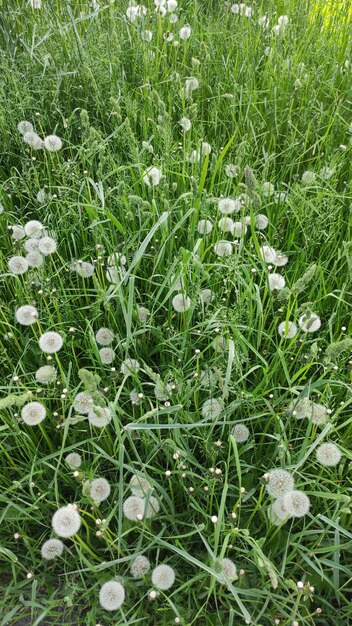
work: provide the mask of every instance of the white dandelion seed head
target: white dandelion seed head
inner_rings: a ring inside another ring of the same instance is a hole
[[[29,238],[24,242],[24,246],[25,250],[29,253],[34,253],[38,252],[39,244],[39,240],[38,240],[34,238]]]
[[[152,492],[154,488],[153,487],[145,476],[141,475],[133,474],[129,482],[129,486],[133,495],[142,498],[146,496],[147,494]]]
[[[27,237],[34,238],[38,238],[42,237],[44,229],[43,225],[40,221],[36,220],[30,220],[25,224],[24,229],[27,236]]]
[[[321,444],[317,449],[316,454],[317,460],[320,464],[324,466],[331,467],[336,466],[340,461],[342,457],[341,450],[340,452],[339,448],[333,443],[326,442],[328,443]]]
[[[287,321],[282,322],[278,325],[278,329],[279,335],[283,338],[290,339],[294,337],[297,333],[297,326],[291,321],[287,320]]]
[[[55,381],[56,379],[57,373],[56,368],[50,365],[44,365],[37,370],[35,374],[35,378],[38,383],[43,384],[48,384]]]
[[[90,424],[98,428],[102,428],[109,424],[112,418],[112,410],[108,407],[94,406],[89,409],[88,416],[88,420]]]
[[[130,393],[129,395],[131,403],[136,406],[140,405],[141,399],[139,396],[139,393],[137,389],[133,389]]]
[[[48,197],[44,188],[39,190],[36,197],[38,202],[41,204],[44,204],[49,196]]]
[[[286,26],[289,22],[289,17],[286,15],[281,15],[283,16],[279,16],[278,20],[278,24],[281,26]]]
[[[277,499],[269,506],[267,510],[267,514],[269,519],[273,525],[278,526],[287,521],[290,516],[286,510],[283,503],[283,497]]]
[[[127,262],[126,256],[121,253],[117,251],[107,257],[107,265],[110,266],[125,266]]]
[[[185,117],[183,117],[179,120],[179,124],[184,132],[188,132],[191,128],[192,124],[191,125],[191,120]]]
[[[201,387],[210,389],[215,386],[217,382],[217,378],[215,373],[213,370],[209,369],[210,370],[201,370],[201,371],[198,378],[198,382]]]
[[[37,322],[38,318],[38,312],[35,306],[29,305],[23,305],[16,310],[15,315],[17,322],[24,326],[28,326],[33,324]]]
[[[216,352],[221,353],[227,350],[228,346],[228,341],[225,337],[221,336],[217,336],[212,342],[212,346],[215,351]]]
[[[18,225],[12,225],[11,228],[11,237],[16,241],[22,240],[26,235],[25,231],[23,227]]]
[[[28,144],[31,148],[35,150],[39,150],[43,149],[44,144],[43,141],[37,133],[33,131],[30,131],[23,134],[23,138],[24,142]]]
[[[33,130],[33,126],[31,122],[24,120],[22,121],[20,121],[17,126],[18,131],[23,135],[28,132],[32,132]]]
[[[278,290],[279,291],[283,289],[284,289],[286,283],[285,282],[285,278],[281,275],[277,273],[273,273],[268,275],[268,282],[270,291]]]
[[[104,346],[110,345],[113,342],[114,338],[114,333],[111,329],[104,327],[100,327],[102,328],[99,328],[95,335],[96,342],[101,345]]]
[[[58,539],[50,539],[45,541],[41,547],[41,553],[42,557],[46,560],[50,560],[58,557],[62,555],[64,549],[64,545],[62,541]]]
[[[202,291],[201,289],[199,296],[202,303],[206,304],[210,303],[213,299],[214,295],[213,291],[210,289],[203,289]]]
[[[93,409],[94,403],[92,396],[86,392],[82,391],[77,394],[76,395],[73,401],[73,407],[76,412],[80,414],[88,415],[91,410]]]
[[[234,426],[232,430],[232,434],[237,443],[241,443],[245,442],[249,438],[250,432],[246,425],[242,423],[239,423]]]
[[[202,235],[206,235],[210,233],[211,232],[213,228],[213,223],[209,220],[203,219],[199,221],[197,225],[197,229],[198,233]]]
[[[50,255],[56,252],[57,248],[57,243],[52,237],[46,236],[39,240],[39,251],[45,256]]]
[[[204,402],[202,406],[201,412],[202,416],[206,419],[214,419],[218,417],[223,409],[223,407],[220,399],[210,398]]]
[[[145,501],[142,497],[132,495],[128,497],[123,503],[123,512],[126,518],[132,521],[138,521],[138,519],[142,519],[144,517],[145,509]]]
[[[223,232],[231,232],[233,228],[234,224],[233,220],[229,217],[223,217],[225,218],[221,218],[218,222],[218,228]]]
[[[322,425],[326,423],[328,419],[329,415],[328,410],[323,404],[312,402],[311,405],[311,412],[309,416],[313,423],[317,425]]]
[[[275,190],[275,186],[270,182],[269,183],[268,181],[263,183],[263,193],[264,197],[268,197],[273,194]]]
[[[274,260],[272,261],[273,265],[280,267],[285,266],[288,262],[288,258],[284,253],[280,252],[276,252],[276,254]]]
[[[67,454],[65,458],[66,463],[72,468],[76,468],[80,467],[82,463],[82,459],[80,455],[79,454],[75,452],[70,452],[72,453]]]
[[[72,270],[76,272],[77,274],[83,278],[87,278],[91,277],[94,273],[95,272],[95,268],[93,264],[85,261],[81,262],[76,261],[72,263]]]
[[[290,492],[294,489],[294,480],[291,474],[287,470],[279,469],[273,469],[268,472],[267,482],[266,485],[266,489],[269,495],[275,498],[278,498],[284,495],[285,493]]]
[[[21,275],[25,273],[28,269],[29,265],[28,266],[28,262],[24,257],[20,256],[14,256],[9,259],[8,263],[8,267],[11,272],[16,275]]]
[[[160,509],[160,504],[157,498],[153,496],[150,496],[147,504],[147,499],[144,499],[145,512],[145,516],[147,520],[153,517],[159,513]]]
[[[56,135],[52,134],[54,135],[49,135],[44,138],[44,146],[47,151],[51,152],[55,152],[59,151],[62,147],[63,144],[61,138]]]
[[[39,342],[39,346],[42,351],[49,354],[58,352],[62,348],[63,344],[63,340],[62,336],[58,333],[54,331],[50,331],[41,335]]]
[[[21,413],[21,417],[24,422],[28,425],[34,426],[39,424],[45,419],[46,415],[46,409],[42,403],[36,401],[27,403],[23,407]]]
[[[304,172],[303,173],[301,179],[304,184],[313,184],[316,180],[316,174],[313,172],[308,170]]]
[[[130,567],[130,571],[132,576],[137,579],[144,577],[148,572],[150,569],[150,562],[147,557],[143,556],[144,555],[140,555],[135,558]]]
[[[121,364],[120,371],[123,375],[128,376],[133,374],[138,373],[138,372],[140,368],[140,364],[138,360],[137,359],[127,358]]]
[[[233,178],[239,175],[239,168],[237,165],[231,164],[227,164],[225,167],[225,173],[228,178]]]
[[[190,297],[184,294],[178,293],[172,299],[172,305],[175,311],[181,313],[182,313],[190,309],[192,303]]]
[[[270,263],[270,264],[274,262],[276,256],[276,252],[274,248],[268,245],[264,245],[260,247],[260,251],[262,258],[263,259],[265,263]]]
[[[102,608],[108,611],[115,611],[119,609],[122,605],[124,601],[125,597],[125,590],[121,583],[114,580],[110,580],[103,584],[100,590],[99,595],[99,601]]]
[[[42,8],[42,0],[28,0],[31,7],[31,8],[39,10]]]
[[[233,247],[231,243],[225,240],[221,240],[223,241],[218,241],[214,246],[214,251],[217,256],[221,257],[228,256],[232,255],[233,251]]]
[[[240,210],[241,206],[241,204],[239,198],[234,199],[230,198],[223,198],[219,200],[218,204],[218,208],[221,213],[225,215],[229,215]]]
[[[242,237],[246,234],[248,229],[246,224],[244,222],[238,221],[233,222],[232,235],[235,237]]]
[[[269,221],[266,215],[262,214],[258,214],[255,218],[255,226],[260,230],[264,230],[267,228]]]
[[[211,152],[211,145],[207,142],[203,141],[201,144],[200,149],[200,153],[203,155],[201,156],[206,156],[210,154]]]
[[[320,172],[320,177],[324,179],[325,180],[329,180],[334,174],[336,170],[333,168],[326,166],[322,168]]]
[[[177,8],[178,4],[177,0],[167,0],[166,5],[167,5],[167,9],[170,13],[174,12]]]
[[[161,590],[167,590],[173,586],[175,579],[175,573],[173,569],[169,566],[165,564],[161,564],[154,568],[152,572],[152,582],[154,586]]]
[[[150,316],[150,312],[148,308],[141,306],[137,306],[137,314],[139,321],[143,324],[145,324],[148,320]]]
[[[52,518],[52,526],[54,531],[58,536],[66,538],[71,537],[79,531],[81,524],[81,519],[79,514],[76,508],[72,505],[68,505],[58,509],[54,514]]]
[[[149,30],[145,29],[147,30],[142,31],[141,34],[141,39],[147,42],[151,42],[153,37],[153,32]]]
[[[174,13],[169,16],[169,19],[170,23],[174,23],[173,24],[177,23],[178,19],[178,15]]]
[[[316,332],[321,326],[321,320],[317,314],[312,312],[313,313],[307,313],[303,315],[299,318],[298,323],[299,327],[305,332]]]
[[[42,254],[38,251],[34,251],[28,253],[25,258],[27,262],[29,267],[32,267],[37,268],[42,266],[44,260]]]
[[[115,357],[115,352],[112,348],[106,347],[99,349],[99,355],[102,363],[105,364],[110,364],[114,361]]]
[[[193,91],[197,90],[199,87],[199,83],[198,79],[194,77],[191,77],[185,80],[185,87],[184,89],[186,97],[187,98],[189,99]]]
[[[145,171],[143,175],[143,179],[144,183],[148,186],[158,186],[160,183],[162,175],[162,170],[154,166],[149,169]]]
[[[223,559],[222,559],[220,563],[221,567],[223,573],[227,579],[234,580],[237,578],[237,568],[235,564],[231,559],[225,558]]]
[[[179,36],[181,40],[187,40],[191,37],[192,31],[191,27],[188,25],[184,25],[179,31]]]
[[[88,481],[87,485],[89,494],[92,499],[96,502],[101,502],[107,499],[111,492],[111,488],[109,482],[104,478],[97,478],[91,481]]]
[[[283,505],[287,512],[289,516],[294,517],[301,517],[307,514],[309,510],[310,506],[310,500],[308,496],[303,492],[298,490],[289,491],[283,495]]]

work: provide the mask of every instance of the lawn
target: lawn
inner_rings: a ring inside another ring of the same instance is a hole
[[[351,5],[300,0],[254,0],[249,4],[204,0],[146,0],[144,5],[122,0],[0,0],[0,239],[0,360],[2,374],[0,400],[0,626],[165,626],[347,626],[352,620],[352,451],[352,297],[352,59]]]

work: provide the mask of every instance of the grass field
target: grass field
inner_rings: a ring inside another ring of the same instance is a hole
[[[0,185],[0,359],[2,375],[0,401],[0,626],[44,625],[87,626],[127,625],[238,626],[344,626],[352,623],[351,443],[352,439],[351,236],[352,75],[349,3],[324,4],[300,0],[254,1],[248,5],[195,0],[145,1],[145,7],[124,1],[0,0]]]

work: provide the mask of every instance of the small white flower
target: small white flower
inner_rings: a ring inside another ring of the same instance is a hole
[[[140,364],[138,360],[137,359],[127,358],[121,364],[120,370],[121,372],[124,376],[128,376],[133,374],[138,373],[138,372],[140,368]]]
[[[152,572],[152,582],[154,586],[161,590],[168,590],[174,584],[175,578],[175,573],[173,569],[169,566],[165,564],[161,564],[155,568]]]
[[[190,309],[192,303],[190,297],[184,294],[178,293],[173,297],[172,301],[172,305],[175,311],[181,313],[182,313]]]
[[[52,237],[47,236],[40,239],[38,247],[40,252],[45,256],[50,255],[56,252],[57,247],[57,243],[56,242]]]
[[[316,332],[321,326],[321,321],[318,315],[317,314],[312,312],[313,313],[307,313],[301,316],[298,321],[298,324],[303,331],[306,332]]]
[[[231,255],[233,252],[233,247],[231,243],[227,241],[223,240],[224,241],[218,241],[214,246],[214,251],[217,256],[222,257]]]
[[[115,352],[113,349],[108,347],[104,347],[99,350],[99,355],[102,363],[105,364],[111,364],[114,360],[115,356]]]
[[[162,173],[160,169],[154,166],[149,169],[145,171],[143,175],[143,179],[144,183],[148,186],[156,186],[160,184]]]
[[[62,147],[62,140],[56,135],[49,135],[44,138],[44,146],[47,151],[51,152],[55,152],[59,151]]]
[[[281,322],[278,326],[278,331],[281,337],[290,339],[294,337],[296,335],[297,331],[297,327],[292,321],[286,320],[288,321]]]
[[[186,25],[182,27],[179,32],[179,36],[181,40],[187,40],[191,37],[192,31],[191,27],[188,25]]]
[[[38,316],[38,311],[34,306],[30,305],[23,305],[16,310],[15,315],[16,319],[21,325],[28,326],[33,324],[37,322]]]
[[[197,225],[197,229],[199,234],[204,235],[208,234],[212,231],[213,227],[213,223],[209,220],[203,219],[199,221]]]
[[[186,132],[190,130],[191,128],[191,120],[185,117],[182,117],[179,121],[179,123],[183,131]]]
[[[58,352],[62,348],[63,344],[63,340],[60,334],[54,331],[50,331],[41,335],[39,342],[39,346],[42,351],[49,354]]]
[[[32,426],[40,424],[44,420],[46,416],[46,410],[44,406],[39,402],[34,401],[24,405],[21,412],[21,417],[24,422],[28,425]]]
[[[340,461],[342,456],[341,452],[337,446],[333,443],[324,443],[317,448],[316,455],[317,459],[320,464],[328,467],[332,467],[337,465]]]
[[[29,265],[28,266],[28,262],[24,257],[20,256],[14,256],[9,259],[8,264],[9,269],[13,274],[17,275],[21,275],[25,273],[28,269]]]
[[[66,538],[71,537],[79,531],[81,525],[81,521],[80,516],[76,508],[72,505],[68,505],[58,509],[54,514],[52,518],[52,526],[54,531],[58,536]]]
[[[64,545],[62,541],[58,539],[48,539],[41,547],[41,554],[44,559],[49,560],[56,558],[62,555],[64,549]]]
[[[114,580],[110,580],[102,585],[99,594],[99,601],[102,608],[108,611],[115,611],[119,609],[122,605],[124,601],[125,597],[125,592],[124,588],[121,583]],[[136,8],[135,6],[130,8]]]
[[[269,274],[268,279],[269,287],[270,291],[279,290],[277,291],[284,289],[285,285],[285,279],[282,275],[275,273],[271,273],[273,274]]]
[[[114,332],[108,328],[102,327],[100,328],[99,328],[95,335],[95,338],[98,344],[105,346],[109,345],[113,342],[114,338]]]

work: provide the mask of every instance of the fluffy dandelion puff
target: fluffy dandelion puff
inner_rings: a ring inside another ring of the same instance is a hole
[[[56,353],[62,348],[63,344],[63,339],[60,334],[54,331],[50,331],[41,335],[39,342],[39,346],[42,351],[46,353]]]
[[[263,193],[264,197],[269,197],[273,194],[275,190],[275,186],[270,182],[269,183],[268,181],[263,183]]]
[[[160,183],[162,175],[162,171],[158,168],[154,166],[149,169],[145,171],[143,175],[143,179],[144,183],[148,186],[158,186]]]
[[[228,342],[226,338],[222,336],[217,336],[212,342],[212,346],[215,351],[216,352],[221,353],[227,350],[228,346]]]
[[[39,247],[39,251],[45,256],[50,255],[56,252],[57,248],[57,242],[52,238],[48,236],[47,236],[40,239],[38,247]]]
[[[8,263],[8,267],[11,272],[16,275],[21,275],[25,273],[28,269],[29,265],[28,266],[28,262],[24,257],[20,256],[14,256],[9,259]]]
[[[284,254],[281,252],[276,252],[275,257],[272,262],[273,264],[274,265],[280,267],[285,266],[288,262],[288,257]]]
[[[79,513],[73,505],[68,505],[58,509],[54,514],[52,518],[52,526],[54,531],[58,536],[66,538],[71,537],[79,531],[81,524],[81,519]]]
[[[248,229],[246,224],[240,221],[235,221],[233,224],[232,233],[234,237],[242,237],[246,234]]]
[[[72,270],[76,272],[77,274],[83,278],[87,278],[91,277],[94,273],[95,269],[94,265],[89,262],[81,261],[77,261],[72,264]]]
[[[44,226],[40,221],[36,220],[31,220],[26,223],[24,227],[27,237],[34,238],[41,238],[44,230]]]
[[[264,230],[267,228],[269,221],[266,215],[262,214],[258,214],[255,218],[255,226],[260,230]]]
[[[38,240],[34,238],[29,238],[24,242],[24,246],[25,250],[29,253],[36,253],[38,252],[39,244],[39,240]]]
[[[89,492],[90,496],[93,500],[97,502],[101,502],[107,499],[111,492],[111,488],[109,482],[104,478],[97,478],[89,482]]]
[[[140,364],[138,360],[130,358],[126,358],[121,364],[120,370],[122,374],[126,376],[134,374],[138,372],[140,368]]]
[[[233,230],[234,224],[233,220],[229,217],[222,217],[218,222],[218,228],[223,232],[230,232]]]
[[[239,173],[239,169],[237,165],[231,164],[227,164],[225,167],[225,173],[227,177],[231,178],[235,178]]]
[[[34,306],[30,305],[23,305],[16,310],[15,315],[16,319],[21,325],[28,326],[33,324],[37,322],[38,316],[38,311]]]
[[[320,425],[325,424],[328,419],[329,414],[327,409],[324,405],[317,403],[312,402],[311,405],[311,411],[309,416],[313,423],[317,425]]]
[[[316,176],[314,172],[310,171],[307,171],[303,172],[301,179],[304,184],[312,184],[315,182],[316,178]]]
[[[137,406],[140,404],[141,400],[141,399],[139,396],[139,392],[137,389],[133,389],[130,393],[129,395],[132,405]]]
[[[56,368],[50,365],[44,365],[37,370],[35,374],[35,378],[38,383],[43,384],[48,384],[55,381],[56,379],[57,373]]]
[[[245,424],[239,423],[237,424],[236,424],[232,430],[232,434],[236,442],[240,443],[245,442],[249,438],[250,432],[246,425]]]
[[[292,338],[296,335],[297,331],[297,327],[292,321],[286,320],[288,321],[281,322],[278,326],[278,331],[281,337],[288,339]]]
[[[22,121],[20,121],[17,126],[18,131],[23,135],[28,132],[32,132],[33,130],[33,126],[31,122],[24,120]]]
[[[73,403],[74,410],[78,413],[86,415],[92,410],[94,402],[91,395],[85,392],[79,392],[75,397]]]
[[[276,256],[276,252],[274,248],[268,245],[264,245],[260,247],[260,251],[262,258],[263,259],[265,263],[273,263],[274,261]]]
[[[231,255],[233,251],[233,247],[231,243],[227,241],[223,240],[225,241],[220,241],[215,244],[214,247],[214,251],[217,256],[222,257]]]
[[[310,506],[310,500],[308,496],[303,492],[298,490],[293,490],[288,492],[283,495],[283,505],[287,511],[288,514],[293,517],[301,517],[307,514],[309,510]]]
[[[199,296],[202,303],[207,304],[211,302],[214,296],[213,291],[210,289],[203,289],[202,291],[201,289]]]
[[[237,198],[236,200],[229,198],[223,198],[219,200],[218,204],[218,208],[221,213],[227,215],[234,213],[232,212],[237,212],[239,211],[241,207],[240,203]]]
[[[282,497],[276,500],[269,506],[267,510],[267,514],[269,519],[273,525],[278,526],[287,521],[290,517],[284,506]]]
[[[175,573],[173,569],[169,566],[165,564],[161,564],[154,568],[152,572],[152,582],[154,586],[161,590],[167,590],[173,586],[175,579]]]
[[[167,9],[170,13],[174,12],[177,8],[178,4],[177,0],[167,0],[166,5],[167,3]]]
[[[329,467],[335,466],[340,462],[342,455],[338,447],[333,443],[324,443],[317,448],[316,455],[318,462],[322,465]]]
[[[41,554],[44,559],[49,560],[56,558],[62,555],[64,549],[64,545],[62,541],[58,539],[48,539],[41,547]]]
[[[186,25],[182,27],[179,32],[179,36],[181,40],[187,40],[191,37],[192,31],[191,27],[188,25]]]
[[[90,424],[98,428],[102,428],[109,424],[112,418],[112,413],[110,408],[108,407],[93,406],[88,413],[88,420]]]
[[[285,288],[285,278],[281,275],[277,273],[273,273],[268,275],[268,282],[270,291],[278,290],[279,291]]]
[[[34,251],[29,253],[28,253],[25,258],[29,266],[32,267],[37,268],[42,266],[43,262],[43,258],[42,254],[38,251]]]
[[[124,601],[125,597],[125,590],[123,586],[118,581],[110,580],[102,585],[99,594],[99,601],[102,608],[108,611],[115,611],[119,609],[122,605]]]
[[[46,408],[39,402],[34,401],[26,404],[23,406],[21,413],[22,420],[28,425],[34,426],[39,424],[45,419],[46,415]]]
[[[143,324],[145,324],[148,320],[150,316],[150,312],[148,308],[141,306],[137,306],[137,314],[139,321]]]
[[[141,578],[147,574],[150,569],[150,562],[147,557],[143,556],[144,555],[140,555],[135,558],[130,567],[130,571],[132,576],[137,579]]]
[[[188,132],[191,128],[191,120],[185,117],[183,117],[179,120],[179,124],[184,132]]]
[[[147,495],[147,493],[153,491],[153,488],[145,476],[138,475],[134,474],[130,479],[129,484],[132,494],[141,498]]]
[[[222,572],[225,576],[227,579],[234,580],[237,578],[237,568],[234,562],[227,558],[223,558],[220,563]]]
[[[49,135],[44,138],[44,146],[47,151],[51,152],[55,152],[59,151],[62,147],[63,144],[61,138],[56,135]]]
[[[110,266],[125,266],[127,262],[126,256],[121,253],[117,251],[116,251],[107,257],[107,265]]]
[[[95,335],[95,338],[98,344],[105,346],[109,345],[113,342],[114,338],[114,332],[108,328],[102,327],[100,328],[99,328]]]
[[[114,360],[115,356],[115,352],[113,349],[106,347],[99,349],[99,355],[102,363],[105,364],[111,364]]]
[[[172,305],[175,311],[181,313],[182,313],[190,309],[191,305],[191,301],[190,297],[184,294],[178,293],[173,297],[172,301]]]
[[[284,495],[285,493],[290,492],[294,489],[294,480],[292,476],[288,471],[281,469],[274,469],[269,471],[267,479],[266,488],[269,495],[273,497],[278,498]]]
[[[132,521],[136,521],[144,517],[145,509],[145,500],[140,497],[132,495],[127,498],[123,503],[123,512],[126,518]]]
[[[185,87],[184,91],[185,91],[186,98],[190,98],[193,91],[197,90],[199,87],[199,82],[197,78],[193,77],[186,79],[185,83]]]
[[[23,134],[23,138],[24,142],[28,144],[31,148],[35,150],[39,150],[43,149],[43,145],[44,145],[43,141],[38,134],[33,131],[30,131]]]
[[[223,410],[222,404],[219,399],[214,398],[210,398],[203,403],[201,411],[202,415],[205,419],[214,419],[219,416],[222,410]]]
[[[303,331],[306,332],[316,332],[321,326],[321,321],[318,315],[317,314],[312,312],[313,313],[308,313],[301,316],[298,321],[298,324]]]
[[[82,463],[82,459],[80,455],[78,453],[72,452],[65,457],[65,459],[66,463],[72,468],[76,468],[80,467]]]
[[[160,506],[159,502],[157,498],[153,496],[150,496],[148,502],[145,499],[145,503],[146,509],[145,516],[148,520],[158,514],[160,510]]]
[[[26,235],[25,231],[23,227],[18,225],[11,225],[10,227],[11,237],[16,241],[22,240]]]
[[[203,219],[199,221],[197,225],[197,229],[198,233],[202,235],[206,235],[210,233],[211,232],[213,228],[213,223],[209,220]]]

